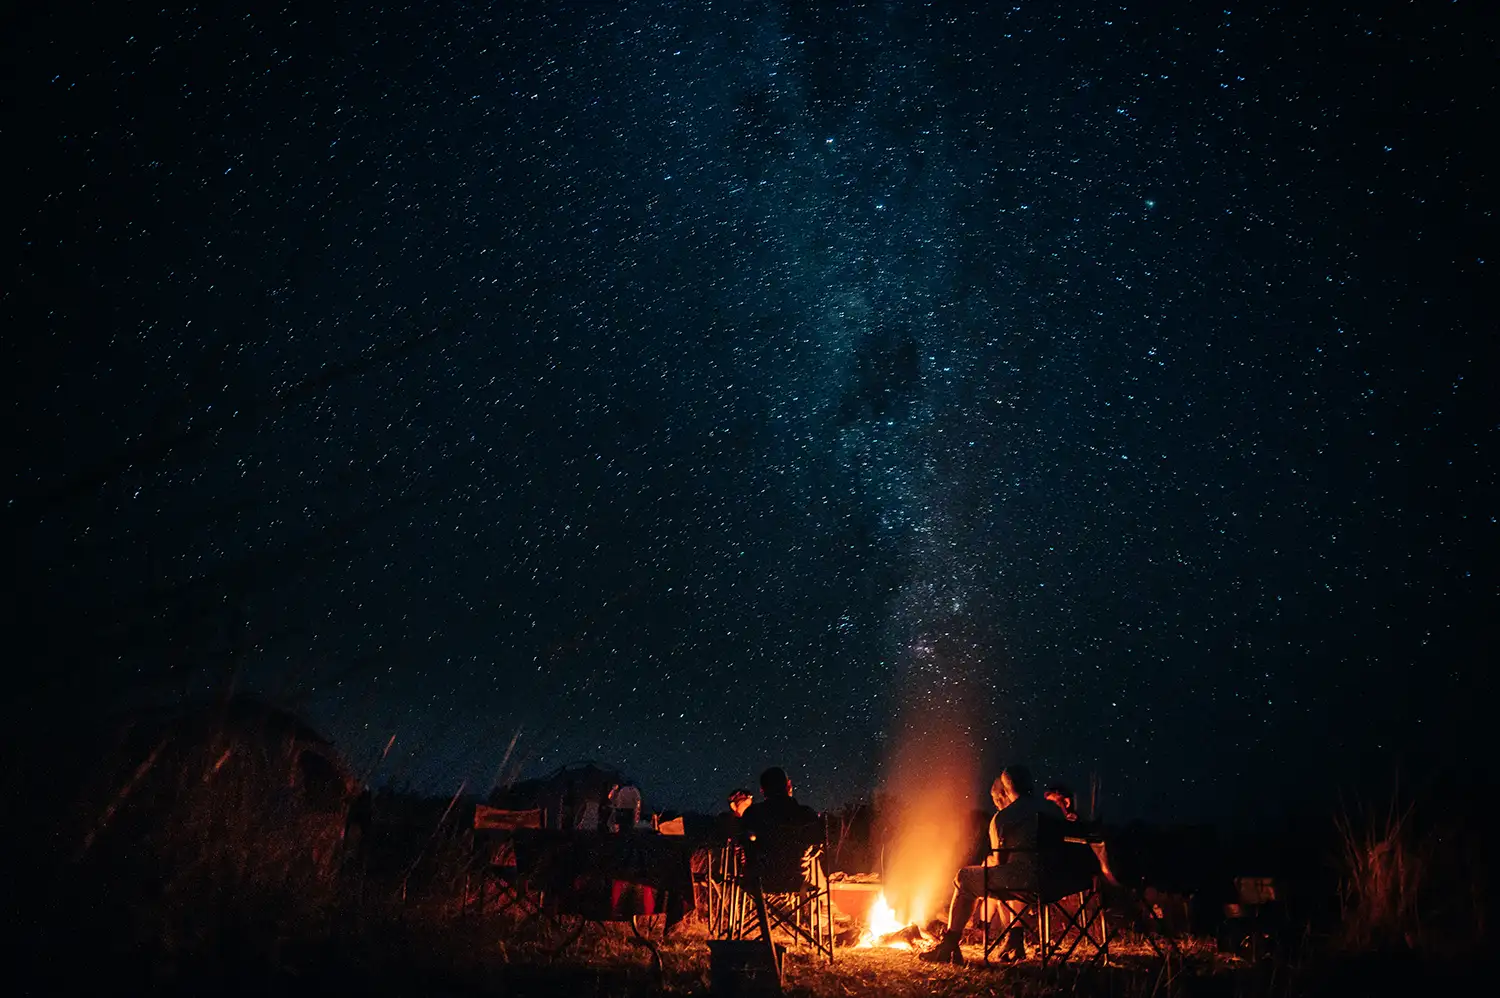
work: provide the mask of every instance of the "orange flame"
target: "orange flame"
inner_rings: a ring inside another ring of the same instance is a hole
[[[883,890],[871,906],[868,917],[868,924],[856,945],[861,948],[869,948],[875,946],[879,937],[895,932],[905,927],[909,923],[899,918],[887,902]],[[903,940],[885,944],[893,948],[910,949],[910,944]]]

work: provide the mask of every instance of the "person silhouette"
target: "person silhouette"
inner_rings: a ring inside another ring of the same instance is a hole
[[[611,815],[610,823],[615,832],[633,831],[639,821],[642,802],[639,789],[631,783],[615,783],[609,792],[608,799]]]
[[[1038,874],[1035,858],[1037,818],[1049,811],[1055,814],[1055,805],[1035,796],[1030,772],[1024,766],[1009,766],[991,784],[991,799],[997,811],[989,823],[989,851],[982,866],[963,866],[955,876],[945,933],[934,948],[918,955],[923,961],[962,964],[964,960],[960,948],[962,934],[981,898],[987,893],[1032,889]],[[1013,913],[1008,902],[1001,901],[1002,931],[1009,931]],[[1012,933],[1008,957],[1015,958],[1024,952],[1017,937]]]

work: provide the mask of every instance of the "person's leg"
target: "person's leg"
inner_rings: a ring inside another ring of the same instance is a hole
[[[1012,899],[994,898],[996,907],[994,919],[996,930],[995,938],[1005,940],[1007,957],[1024,957],[1024,939],[1022,935],[1023,928],[1016,920],[1024,906],[1023,902]]]
[[[978,866],[962,867],[954,879],[954,889],[950,902],[948,917],[948,927],[950,932],[956,930],[961,933],[967,926],[972,917],[979,898],[984,892],[984,868]]]
[[[931,962],[963,963],[960,947],[962,934],[972,916],[984,887],[984,869],[978,866],[961,868],[955,878],[948,914],[948,926],[938,945],[928,952],[920,954],[920,959]]]
[[[1011,958],[1024,957],[1024,939],[1021,926],[1017,921],[1017,916],[1025,907],[1025,903],[1013,895],[997,897],[998,938],[1006,939],[1006,957]],[[1004,866],[991,870],[987,885],[988,890],[997,895],[1007,892],[1033,891],[1036,885],[1036,875],[1030,868],[1017,864]]]

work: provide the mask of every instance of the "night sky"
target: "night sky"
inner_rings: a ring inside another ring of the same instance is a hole
[[[640,781],[648,806],[718,810],[727,791],[782,763],[805,801],[826,808],[869,793],[911,725],[959,717],[978,772],[1015,760],[1081,787],[1097,772],[1111,816],[1214,818],[1461,757],[1484,743],[1470,720],[1487,695],[1497,597],[1496,223],[1496,26],[1481,2],[1338,5],[758,2],[604,4],[430,0],[408,5],[292,4],[280,13],[32,3],[5,31],[6,258],[0,300],[14,376],[5,507],[17,579],[12,717],[213,694],[229,680],[296,705],[364,766],[396,734],[380,778],[440,793],[488,786],[512,737],[527,775],[588,757],[618,764]]]

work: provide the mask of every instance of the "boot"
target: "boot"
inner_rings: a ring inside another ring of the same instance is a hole
[[[919,954],[918,958],[923,961],[938,963],[948,963],[961,965],[965,962],[959,945],[963,931],[950,929],[945,931],[939,942],[933,949]]]
[[[1007,950],[1002,955],[1002,959],[1008,962],[1018,962],[1026,960],[1025,936],[1023,926],[1015,924],[1008,929]]]

